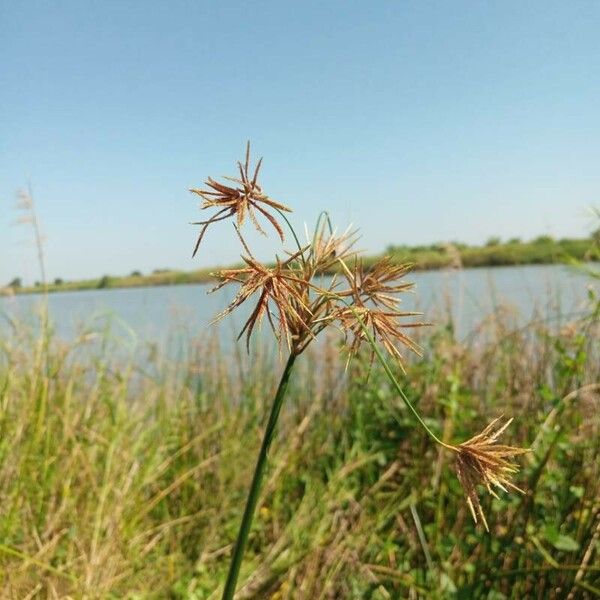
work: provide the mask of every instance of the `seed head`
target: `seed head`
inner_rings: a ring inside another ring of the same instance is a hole
[[[354,356],[367,339],[363,326],[367,329],[373,338],[382,345],[387,352],[402,364],[402,355],[399,346],[403,345],[421,356],[421,349],[411,338],[404,333],[403,329],[423,326],[423,323],[406,323],[401,321],[401,318],[419,315],[419,313],[390,310],[385,311],[361,306],[341,307],[334,315],[344,332],[351,335],[352,339],[348,345],[350,357]]]
[[[208,189],[191,189],[190,191],[200,196],[204,200],[200,209],[217,208],[217,212],[209,220],[192,223],[202,226],[192,254],[195,255],[209,225],[235,216],[238,228],[242,227],[247,214],[258,232],[266,235],[257,218],[256,211],[264,216],[271,224],[279,235],[282,241],[284,240],[283,230],[275,218],[267,209],[291,212],[289,208],[269,198],[263,191],[257,180],[259,171],[262,163],[262,157],[258,162],[252,175],[250,173],[250,143],[247,142],[245,163],[238,162],[239,177],[223,177],[228,181],[234,183],[234,187],[216,181],[210,177],[204,182]]]
[[[497,417],[484,430],[467,441],[455,447],[457,453],[456,460],[458,478],[467,496],[467,503],[476,524],[479,517],[489,532],[489,528],[477,493],[477,484],[483,484],[491,495],[497,498],[494,486],[506,492],[511,489],[521,493],[525,493],[510,481],[511,477],[518,472],[518,465],[510,459],[515,456],[529,452],[529,449],[497,444],[497,440],[514,419],[510,419],[500,426],[500,422],[502,417]]]
[[[312,240],[309,241],[307,262],[312,270],[313,274],[326,274],[343,261],[347,261],[356,257],[357,253],[354,247],[358,238],[358,231],[349,226],[342,234],[337,235],[336,231],[325,231],[324,227],[317,231]]]
[[[395,310],[400,301],[398,294],[410,290],[414,287],[414,283],[401,280],[411,269],[411,264],[394,264],[388,256],[377,261],[369,270],[364,268],[362,261],[356,261],[351,276],[348,276],[348,280],[355,291],[355,295],[363,302],[369,302],[378,307],[383,307]]]
[[[420,348],[403,330],[409,328],[427,326],[422,322],[407,322],[406,318],[420,316],[419,312],[409,312],[397,310],[400,302],[399,293],[412,289],[413,283],[401,281],[401,279],[411,268],[407,265],[396,265],[386,257],[376,262],[370,269],[365,269],[362,261],[356,260],[352,269],[342,263],[349,288],[338,293],[340,298],[348,298],[351,307],[343,303],[333,312],[332,317],[340,324],[343,331],[352,335],[352,340],[349,346],[351,356],[355,354],[367,339],[366,328],[374,339],[382,344],[386,351],[402,364],[402,356],[399,347],[403,345],[419,355],[421,354]]]
[[[246,343],[248,350],[251,336],[256,326],[260,324],[265,316],[279,344],[285,339],[289,348],[293,347],[291,332],[299,326],[308,330],[308,326],[303,319],[303,315],[310,312],[298,292],[299,286],[304,283],[288,265],[295,256],[284,262],[277,260],[275,267],[265,266],[251,256],[241,256],[247,267],[222,270],[215,274],[221,280],[211,291],[215,291],[230,283],[239,283],[239,290],[231,303],[213,321],[217,321],[229,314],[252,296],[258,293],[258,299],[254,309],[239,334],[238,339],[246,333]]]

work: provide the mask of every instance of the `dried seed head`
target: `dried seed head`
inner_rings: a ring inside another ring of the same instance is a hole
[[[458,478],[467,496],[467,503],[476,524],[479,517],[488,531],[490,531],[477,494],[477,484],[483,484],[492,496],[497,497],[494,486],[508,493],[509,489],[525,493],[510,481],[511,477],[518,471],[518,465],[511,461],[512,457],[526,453],[531,450],[517,447],[496,444],[497,440],[500,436],[512,422],[512,418],[500,425],[501,416],[494,420],[481,432],[462,444],[454,447],[457,453],[456,462]]]
[[[258,220],[256,212],[264,216],[271,224],[279,235],[282,241],[285,240],[283,230],[273,215],[269,212],[267,208],[291,212],[289,208],[269,198],[263,191],[257,180],[259,171],[262,163],[262,157],[258,162],[252,175],[250,173],[250,144],[248,141],[244,165],[238,161],[239,177],[224,177],[230,182],[235,183],[234,187],[216,181],[209,177],[205,183],[208,189],[191,189],[190,191],[200,196],[204,200],[200,209],[217,208],[217,212],[209,220],[192,223],[202,226],[193,252],[193,257],[196,253],[207,229],[210,224],[230,218],[235,216],[238,228],[242,226],[247,214],[258,232],[265,234]]]
[[[398,294],[410,290],[415,286],[412,282],[406,282],[401,279],[412,269],[410,264],[396,264],[387,256],[377,261],[369,270],[364,268],[362,261],[355,261],[353,273],[346,275],[355,292],[355,294],[361,302],[371,302],[374,306],[395,309],[400,301]]]
[[[420,316],[422,313],[401,311],[397,308],[400,302],[399,293],[412,289],[413,283],[400,281],[409,270],[411,266],[395,264],[387,257],[376,262],[370,269],[365,269],[362,261],[356,260],[351,270],[343,263],[345,274],[349,289],[337,293],[342,298],[348,298],[352,306],[342,303],[331,316],[339,322],[343,331],[352,334],[353,338],[349,346],[351,357],[368,338],[365,327],[376,341],[380,342],[387,351],[402,364],[402,357],[399,347],[404,346],[420,355],[420,348],[403,330],[409,328],[414,328],[429,325],[422,322],[407,322],[406,318]]]
[[[323,228],[317,232],[310,244],[310,248],[308,260],[310,267],[315,274],[326,273],[330,272],[332,268],[342,261],[346,261],[356,256],[355,244],[358,238],[357,231],[350,226],[339,236],[335,231],[325,232]]]
[[[297,291],[302,282],[295,271],[289,268],[289,261],[282,262],[278,261],[275,267],[267,267],[252,257],[242,256],[247,266],[242,268],[222,270],[216,274],[220,281],[211,291],[215,291],[230,283],[238,283],[240,287],[232,302],[213,321],[217,321],[229,314],[253,295],[258,293],[258,300],[250,316],[242,328],[238,338],[246,334],[246,343],[248,349],[251,336],[256,326],[260,324],[265,316],[279,344],[285,339],[289,348],[293,347],[291,333],[297,325],[307,328],[302,315],[310,311]]]
[[[421,313],[405,312],[390,310],[385,311],[362,306],[342,307],[333,313],[333,318],[337,320],[344,332],[352,335],[352,339],[348,346],[350,357],[354,356],[359,350],[363,343],[367,341],[367,335],[363,327],[367,329],[375,341],[379,342],[390,355],[397,359],[402,367],[402,355],[399,346],[404,346],[421,356],[421,349],[411,338],[404,333],[403,329],[423,326],[425,323],[406,323],[401,321],[402,318],[414,316]]]

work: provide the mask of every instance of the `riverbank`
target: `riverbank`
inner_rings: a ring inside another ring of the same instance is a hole
[[[455,268],[506,266],[567,263],[573,260],[581,261],[597,259],[592,250],[592,238],[554,240],[545,236],[529,242],[490,240],[485,246],[470,246],[459,243],[440,243],[427,246],[389,246],[384,252],[400,263],[411,263],[414,271],[420,271]],[[106,275],[99,278],[73,281],[56,280],[46,286],[48,293],[97,289],[105,289],[209,283],[215,280],[214,273],[220,267],[212,267],[191,271],[184,271],[164,269],[146,275],[136,272],[123,276]],[[45,288],[39,283],[33,286],[8,286],[0,289],[0,295],[26,294],[39,293]],[[381,256],[372,256],[365,259],[367,265],[377,260]]]

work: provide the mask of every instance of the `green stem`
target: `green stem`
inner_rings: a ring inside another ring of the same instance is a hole
[[[300,252],[303,260],[304,260],[303,249],[300,243],[296,233],[293,227],[283,211],[277,208],[275,209],[285,221],[294,238],[296,244],[299,252]]]
[[[442,441],[427,425],[410,401],[394,375],[378,344],[365,324],[356,309],[343,298],[337,294],[331,293],[329,294],[348,307],[356,318],[372,349],[383,367],[388,378],[395,388],[403,402],[426,432],[434,441],[449,450],[456,451],[455,447]],[[394,411],[391,412],[394,418],[400,423]],[[339,261],[346,270],[348,268],[343,261]]]
[[[407,397],[399,382],[398,382],[381,350],[357,312],[352,306],[348,305],[359,322],[359,323],[378,359],[382,365],[388,378],[407,407],[429,436],[437,443],[448,449],[455,450],[453,446],[447,444],[437,437],[424,421],[418,412]]]
[[[240,569],[260,491],[261,483],[266,466],[269,448],[273,439],[276,426],[296,356],[293,352],[289,357],[281,377],[277,391],[274,398],[273,403],[257,460],[253,477],[233,554],[227,579],[223,593],[222,600],[233,600]]]

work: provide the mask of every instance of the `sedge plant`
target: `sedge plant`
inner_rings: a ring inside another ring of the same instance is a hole
[[[272,442],[290,378],[297,359],[325,328],[336,327],[342,332],[349,361],[364,345],[382,365],[384,371],[400,398],[432,441],[455,455],[458,478],[466,494],[466,500],[475,521],[489,528],[477,494],[479,483],[495,496],[494,488],[522,491],[510,481],[518,469],[512,458],[529,450],[496,443],[512,420],[502,423],[500,417],[491,422],[484,430],[467,441],[456,445],[445,442],[434,433],[405,394],[390,364],[389,357],[402,367],[402,348],[420,354],[420,348],[407,333],[410,329],[424,326],[419,313],[403,311],[400,307],[401,294],[414,287],[403,278],[410,271],[410,265],[397,264],[386,256],[367,269],[355,247],[357,232],[351,228],[339,234],[335,231],[326,212],[321,214],[312,235],[306,232],[306,239],[302,242],[285,214],[293,211],[285,205],[270,198],[263,190],[258,180],[262,158],[251,172],[250,147],[248,143],[244,163],[238,162],[238,175],[220,182],[208,177],[205,189],[192,189],[202,200],[201,209],[212,209],[216,211],[209,219],[193,223],[201,227],[192,255],[197,252],[208,228],[218,222],[234,218],[234,228],[242,248],[243,266],[214,273],[219,281],[212,291],[231,285],[238,286],[232,302],[214,319],[219,321],[247,302],[255,301],[237,339],[244,337],[249,352],[252,335],[266,320],[281,350],[286,349],[287,359],[273,401],[258,456],[222,596],[223,600],[233,599],[267,463],[269,449]],[[242,228],[248,219],[260,233],[265,234],[264,224],[273,228],[283,244],[286,240],[284,223],[292,236],[294,248],[283,252],[283,257],[276,255],[272,264],[265,264],[255,258],[243,235]],[[395,419],[395,407],[390,406]]]

